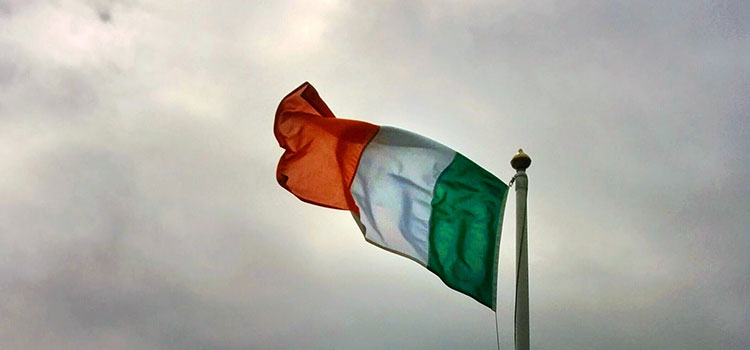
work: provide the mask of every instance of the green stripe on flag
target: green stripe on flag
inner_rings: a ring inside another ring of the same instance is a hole
[[[508,187],[493,175],[457,152],[452,162],[440,175],[434,188],[430,221],[428,268],[435,273],[450,287],[472,297],[481,303],[495,310],[497,268],[496,264],[498,253],[499,236],[498,225],[502,225],[502,217]]]

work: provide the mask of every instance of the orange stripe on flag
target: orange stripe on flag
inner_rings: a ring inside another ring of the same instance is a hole
[[[279,144],[285,151],[280,160],[277,169],[277,179],[280,185],[305,202],[333,208],[349,210],[358,215],[359,211],[351,195],[350,188],[361,155],[367,144],[379,130],[378,126],[366,122],[336,118],[311,84],[305,82],[282,100],[277,110],[274,125],[274,133]]]

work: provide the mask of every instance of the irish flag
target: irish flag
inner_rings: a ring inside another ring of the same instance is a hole
[[[279,162],[276,176],[280,185],[303,201],[321,206],[350,211],[368,242],[387,250],[414,260],[436,274],[448,286],[495,310],[498,251],[504,206],[508,188],[506,184],[458,152],[425,137],[393,127],[379,126],[361,121],[336,118],[311,84],[305,82],[282,100],[275,115],[274,134],[284,152]]]

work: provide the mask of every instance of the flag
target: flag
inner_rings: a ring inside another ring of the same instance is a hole
[[[322,206],[350,211],[367,241],[375,245],[418,262],[434,273],[448,286],[495,310],[498,251],[504,206],[508,188],[506,184],[458,152],[425,137],[393,127],[375,125],[361,121],[336,118],[311,84],[306,82],[282,99],[275,116],[274,134],[284,152],[278,164],[276,176],[280,185],[303,201]]]

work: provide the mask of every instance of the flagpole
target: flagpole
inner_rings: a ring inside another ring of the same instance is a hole
[[[529,350],[529,297],[528,274],[528,263],[527,208],[526,204],[528,184],[528,179],[525,170],[531,165],[531,158],[520,149],[511,161],[511,166],[517,171],[514,177],[516,196],[516,285],[514,327],[515,350]]]

